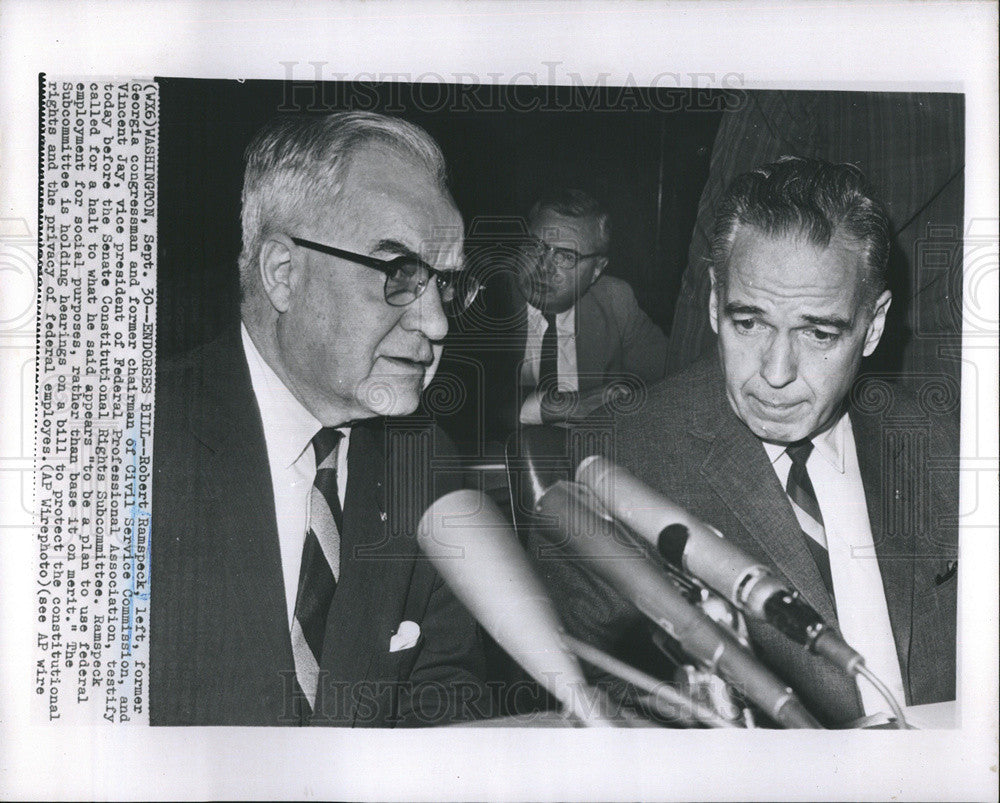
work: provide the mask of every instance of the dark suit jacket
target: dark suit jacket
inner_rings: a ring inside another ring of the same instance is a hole
[[[948,562],[956,560],[958,499],[957,430],[951,423],[947,401],[924,389],[919,401],[899,388],[872,377],[855,383],[849,413],[855,438],[873,535],[908,705],[955,699],[956,577]],[[714,357],[698,363],[654,388],[646,404],[634,414],[617,416],[612,424],[610,457],[669,498],[719,529],[725,536],[777,569],[827,621],[836,622],[834,607],[801,534],[797,520],[759,439],[734,415],[725,396],[721,373]],[[751,638],[764,661],[798,692],[804,703],[826,725],[845,723],[863,714],[854,684],[769,626],[750,622]],[[544,569],[570,627],[584,638],[620,647],[620,634],[629,630],[639,613],[579,568],[548,562]]]
[[[270,474],[262,426],[238,329],[158,372],[156,399],[152,560],[150,712],[152,724],[298,725],[291,702],[294,672]],[[428,459],[442,437],[428,422],[389,422],[377,419],[353,427],[350,443],[339,583],[330,612],[321,664],[320,699],[310,724],[372,726],[437,723],[473,715],[459,700],[483,702],[483,661],[477,627],[426,560],[420,559],[413,535],[418,517],[433,497],[456,486],[455,475],[432,474]],[[404,619],[419,623],[422,638],[413,649],[389,653],[389,639]]]
[[[639,307],[631,287],[623,280],[605,274],[599,277],[577,304],[575,314],[578,386],[581,394],[603,387],[617,380],[636,388],[653,384],[664,377],[667,348],[666,336]],[[511,300],[521,298],[507,274],[497,291],[511,307],[511,314],[494,318],[509,324],[506,341],[509,345],[502,367],[486,378],[493,383],[487,394],[486,404],[495,405],[495,422],[503,432],[511,432],[517,425],[521,404],[533,387],[521,387],[520,367],[524,357],[527,334],[527,307]]]

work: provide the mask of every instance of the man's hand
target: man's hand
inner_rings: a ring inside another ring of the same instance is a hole
[[[607,406],[614,410],[617,403],[633,397],[636,390],[624,383],[614,382],[601,387],[585,392],[551,390],[541,395],[541,415],[542,423],[576,422],[581,421],[602,407]]]
[[[571,421],[581,416],[579,405],[581,400],[580,393],[573,391],[561,391],[557,389],[551,389],[539,395],[541,422],[546,425]]]
[[[526,397],[520,412],[520,420],[522,424],[555,424],[580,422],[602,407],[607,407],[610,413],[628,408],[634,404],[641,390],[634,378],[631,382],[624,380],[617,380],[595,389],[582,393],[575,391],[561,391],[555,388],[534,391]]]

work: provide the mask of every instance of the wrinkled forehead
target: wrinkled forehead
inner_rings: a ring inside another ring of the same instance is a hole
[[[340,185],[325,199],[319,217],[329,229],[329,236],[351,238],[351,245],[371,254],[382,243],[397,243],[436,267],[461,267],[462,237],[462,219],[448,191],[426,167],[412,159],[383,147],[373,147],[354,155]]]
[[[852,303],[861,295],[868,276],[868,270],[863,247],[858,243],[838,233],[825,245],[816,243],[800,232],[769,234],[753,227],[743,227],[734,236],[726,268],[720,275],[729,295],[735,292],[772,292],[781,296],[812,295],[841,297]]]
[[[568,217],[549,209],[542,209],[528,220],[528,227],[531,234],[552,246],[571,248],[581,252],[588,252],[594,249],[600,238],[600,227],[596,217]]]

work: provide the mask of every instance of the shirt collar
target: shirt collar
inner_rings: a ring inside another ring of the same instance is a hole
[[[241,333],[254,391],[260,411],[269,454],[273,456],[275,462],[284,467],[291,467],[311,444],[311,440],[321,427],[321,423],[301,404],[267,363],[256,347],[245,326],[241,324]]]
[[[556,322],[557,332],[564,334],[573,334],[575,326],[575,305],[566,310],[556,314]],[[539,333],[544,332],[547,326],[543,313],[539,310],[530,304],[526,304],[528,324],[532,332]]]
[[[841,414],[836,423],[813,438],[814,450],[842,475],[845,471],[845,441],[847,428],[850,424],[847,412]],[[785,454],[786,446],[762,441],[764,448],[772,465]]]

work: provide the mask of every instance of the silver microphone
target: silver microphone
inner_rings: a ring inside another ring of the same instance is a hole
[[[606,703],[596,690],[586,684],[579,663],[563,641],[561,624],[552,603],[530,565],[513,532],[491,500],[479,491],[458,490],[441,497],[428,508],[420,520],[417,531],[418,543],[455,595],[492,636],[538,683],[549,691],[568,713],[587,725],[610,726],[601,709]]]
[[[727,598],[748,616],[771,624],[790,638],[823,656],[854,676],[865,660],[847,644],[794,589],[766,566],[723,537],[720,532],[643,483],[629,471],[598,455],[593,455],[582,461],[576,471],[576,480],[591,490],[605,507],[630,530],[653,545],[666,561],[698,578]]]
[[[663,569],[652,562],[634,544],[630,546],[620,529],[605,515],[599,503],[587,487],[578,483],[559,481],[545,491],[536,504],[536,513],[556,523],[560,547],[569,547],[574,556],[618,588],[643,613],[673,637],[700,665],[721,676],[759,706],[776,722],[789,728],[821,728],[790,689],[763,666],[734,636],[686,599]]]

